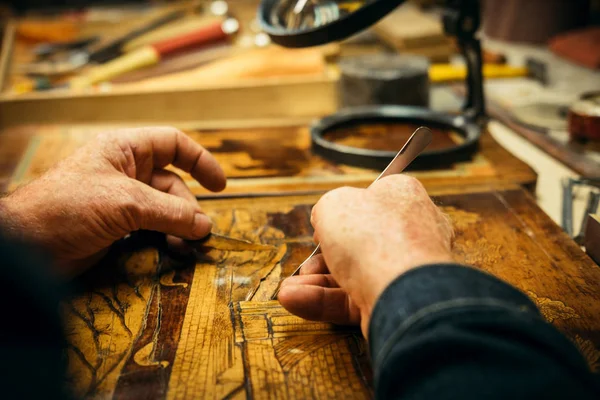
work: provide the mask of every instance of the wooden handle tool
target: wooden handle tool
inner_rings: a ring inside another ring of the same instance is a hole
[[[72,79],[70,83],[70,88],[79,89],[88,87],[97,83],[108,81],[125,73],[156,64],[162,59],[179,53],[187,51],[193,48],[197,48],[217,42],[225,40],[233,34],[239,29],[239,23],[234,19],[229,19],[221,23],[218,21],[195,31],[150,45],[142,47],[130,53],[124,55],[103,65],[98,66],[90,70],[88,74]]]
[[[103,63],[108,62],[118,57],[122,54],[122,47],[127,43],[145,34],[165,25],[183,17],[186,14],[180,10],[176,10],[154,20],[130,32],[123,36],[116,39],[96,50],[89,55],[89,61],[97,63]]]
[[[204,27],[208,24],[214,23],[218,21],[223,22],[223,18],[219,17],[194,16],[181,20],[175,21],[165,26],[136,38],[128,42],[122,46],[121,50],[125,53],[131,52],[144,46],[149,45],[186,34],[193,32]]]

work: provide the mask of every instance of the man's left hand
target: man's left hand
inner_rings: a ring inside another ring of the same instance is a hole
[[[178,175],[163,168],[171,164],[189,173],[206,188],[212,191],[222,191],[227,183],[224,172],[210,153],[179,130],[172,128],[143,128],[122,130],[101,134],[41,177],[22,187],[0,201],[0,213],[3,227],[9,234],[33,242],[55,255],[63,275],[74,275],[84,266],[91,265],[101,257],[112,243],[132,232],[141,229],[159,231],[183,239],[200,239],[209,234],[212,227],[210,219],[203,213],[191,191]]]

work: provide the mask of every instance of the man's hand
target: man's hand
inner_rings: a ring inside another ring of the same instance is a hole
[[[299,276],[289,278],[283,282],[278,297],[282,305],[291,312],[307,319],[327,321],[340,324],[360,324],[366,338],[371,312],[379,296],[392,281],[410,269],[427,264],[452,262],[451,243],[453,233],[449,220],[432,202],[421,184],[415,179],[405,175],[394,175],[382,179],[367,189],[343,188],[332,191],[323,196],[313,209],[311,222],[315,230],[315,242],[321,242],[322,255],[316,256],[302,268]]]
[[[209,190],[220,191],[225,188],[226,179],[222,170],[211,154],[179,130],[172,128],[143,128],[116,131],[100,135],[38,179],[20,188],[0,202],[0,214],[4,213],[3,227],[11,234],[33,242],[45,248],[55,256],[63,274],[72,275],[83,266],[90,265],[101,257],[112,243],[132,232],[140,229],[160,231],[179,238],[200,239],[210,233],[213,224],[200,208],[194,196],[180,177],[163,168],[171,164],[189,173]]]

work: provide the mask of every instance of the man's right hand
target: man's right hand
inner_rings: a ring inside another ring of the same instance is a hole
[[[380,180],[367,189],[341,188],[330,192],[323,196],[313,209],[311,221],[315,230],[315,242],[321,242],[322,255],[316,256],[304,266],[299,276],[292,277],[283,282],[278,298],[283,306],[289,311],[306,319],[327,321],[342,324],[360,324],[365,338],[372,310],[378,298],[387,286],[399,276],[409,270],[426,264],[452,262],[451,243],[453,233],[449,220],[434,204],[419,181],[406,175],[393,175]]]

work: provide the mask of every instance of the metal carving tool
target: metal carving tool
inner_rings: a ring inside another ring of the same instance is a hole
[[[193,240],[185,241],[194,247],[201,247],[226,251],[266,251],[273,250],[276,248],[271,245],[267,245],[259,243],[254,243],[246,240],[234,238],[214,233],[212,233],[203,239],[192,241]]]
[[[298,14],[302,13],[308,2],[308,0],[299,0],[296,4],[293,10],[294,14],[298,15]]]
[[[308,0],[298,0],[293,9],[292,20],[292,26],[294,29],[298,29],[300,27],[301,15],[308,2]]]
[[[425,127],[419,127],[411,136],[394,158],[377,178],[375,179],[374,183],[387,176],[403,172],[404,170],[432,141],[432,134],[431,130]],[[307,262],[320,251],[320,242],[315,249],[298,267],[291,276],[295,276]],[[279,287],[272,297],[272,300],[276,298],[279,292]]]

